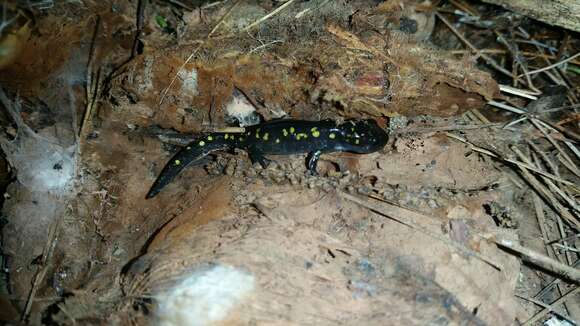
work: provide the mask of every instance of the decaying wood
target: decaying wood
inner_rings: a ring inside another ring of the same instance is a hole
[[[484,0],[484,2],[500,5],[510,10],[550,24],[560,26],[575,31],[580,31],[580,17],[578,14],[580,11],[580,0],[549,0],[545,1],[529,0]]]

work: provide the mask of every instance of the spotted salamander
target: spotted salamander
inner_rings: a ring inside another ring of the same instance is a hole
[[[265,169],[270,161],[263,155],[268,154],[286,155],[291,154],[308,153],[307,162],[307,169],[316,175],[316,168],[320,155],[324,153],[336,152],[371,153],[383,148],[387,142],[389,135],[373,120],[349,120],[339,125],[331,120],[314,121],[292,120],[277,120],[247,127],[244,132],[236,133],[210,133],[193,141],[176,154],[167,164],[152,186],[146,198],[154,197],[186,167],[190,164],[201,160],[209,154],[216,151],[238,148],[246,150],[252,162],[258,162]]]

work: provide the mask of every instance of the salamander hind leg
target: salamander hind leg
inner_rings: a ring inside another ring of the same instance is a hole
[[[249,156],[252,163],[254,163],[258,162],[264,170],[268,167],[271,162],[271,160],[270,160],[264,156],[263,152],[255,148],[249,148],[248,151]]]

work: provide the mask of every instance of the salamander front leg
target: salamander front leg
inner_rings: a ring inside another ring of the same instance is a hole
[[[252,163],[256,163],[257,162],[261,165],[263,169],[266,169],[269,165],[271,161],[264,156],[263,152],[254,148],[249,148],[248,151],[249,156]]]
[[[317,175],[316,167],[320,157],[323,152],[322,150],[315,150],[317,151],[310,152],[307,157],[307,167],[308,169],[312,175]]]

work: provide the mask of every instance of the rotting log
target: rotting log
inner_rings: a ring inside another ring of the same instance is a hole
[[[555,25],[566,28],[571,30],[580,32],[580,0],[483,0],[484,2],[499,5],[514,12],[528,16],[552,25]]]

